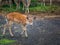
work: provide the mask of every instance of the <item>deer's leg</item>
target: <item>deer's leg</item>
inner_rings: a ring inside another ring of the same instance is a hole
[[[14,1],[16,5],[16,10],[20,8],[20,0],[14,0]]]
[[[9,21],[9,32],[11,36],[14,36],[12,32],[11,27],[13,23],[14,22]]]
[[[27,12],[27,10],[25,6],[25,15]]]
[[[29,7],[25,7],[25,13],[29,13]]]
[[[23,30],[21,34],[23,34],[24,33],[27,38],[28,36],[27,31],[27,27],[25,26],[21,27],[23,28]]]
[[[9,32],[11,36],[14,36],[11,29],[11,25],[9,28]]]
[[[19,6],[18,5],[16,2],[16,10],[17,10]]]
[[[5,25],[1,25],[4,27],[3,34],[4,35],[5,35],[6,29],[8,25],[8,21],[6,19],[7,23]]]
[[[23,30],[21,33],[21,36],[24,32]]]
[[[5,35],[6,27],[7,29],[7,24],[4,25],[3,35]]]
[[[29,7],[27,7],[26,11],[27,9],[27,13],[29,13]]]
[[[20,3],[19,5],[16,1],[16,10],[20,8]]]
[[[27,30],[25,30],[25,36],[28,37]]]

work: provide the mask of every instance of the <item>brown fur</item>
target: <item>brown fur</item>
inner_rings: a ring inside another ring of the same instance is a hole
[[[7,15],[7,19],[11,21],[14,21],[20,23],[25,24],[27,20],[27,16],[23,14],[17,12],[13,12],[8,14]]]
[[[3,35],[5,34],[5,31],[8,25],[10,35],[13,36],[14,36],[11,30],[11,26],[13,23],[14,22],[21,24],[21,26],[23,30],[21,34],[25,33],[26,38],[28,35],[27,34],[27,30],[26,32],[27,28],[26,25],[31,23],[32,25],[33,20],[31,16],[28,20],[27,17],[27,15],[16,12],[10,12],[12,13],[8,13],[5,17],[8,21],[7,22],[4,26]]]

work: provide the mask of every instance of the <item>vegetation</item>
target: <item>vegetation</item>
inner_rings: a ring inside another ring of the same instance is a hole
[[[0,41],[0,45],[6,45],[11,44],[17,41],[13,40],[5,39],[1,39]]]
[[[59,6],[52,4],[52,0],[50,0],[50,3],[48,4],[45,3],[45,6],[43,2],[45,1],[43,0],[42,2],[38,2],[38,0],[31,0],[31,4],[29,10],[30,8],[30,12],[60,12],[60,6]],[[0,7],[0,12],[1,10],[7,12],[12,12],[16,11],[20,12],[24,12],[22,9],[23,7],[21,2],[20,9],[16,9],[16,4],[12,4],[12,5],[11,9],[9,5],[4,5]],[[50,5],[51,4],[53,5]]]
[[[36,2],[38,0],[31,0],[31,2]]]
[[[37,11],[44,12],[49,12],[51,9],[51,12],[54,8],[54,6],[36,6],[35,8],[34,6],[34,10],[32,6],[30,9],[30,11],[36,11],[39,12]]]
[[[59,10],[60,12],[60,6],[54,5],[49,6],[49,5],[44,6],[44,5],[40,3],[36,5],[31,5],[29,9],[30,9],[30,12],[52,12],[53,11],[54,12]],[[23,12],[22,7],[21,5],[21,8],[16,10],[16,6],[14,5],[13,4],[11,8],[7,5],[3,5],[5,6],[0,7],[0,9],[7,12],[11,12],[16,11]]]

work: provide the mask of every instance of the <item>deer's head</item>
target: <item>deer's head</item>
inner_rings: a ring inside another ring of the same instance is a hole
[[[33,23],[36,18],[37,17],[29,16],[28,15],[26,24],[29,25],[33,25]]]

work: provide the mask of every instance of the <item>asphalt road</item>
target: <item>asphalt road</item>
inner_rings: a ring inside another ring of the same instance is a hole
[[[22,37],[20,33],[21,33],[22,30],[19,24],[14,23],[12,26],[12,30],[14,34],[14,38],[11,38],[9,34],[7,31],[8,34],[6,34],[5,38],[12,39],[12,40],[16,40],[16,43],[12,44],[13,45],[60,45],[60,18],[55,18],[53,19],[48,19],[40,20],[42,19],[36,20],[35,19],[33,26],[30,26],[30,25],[26,28],[28,28],[27,32],[28,30],[28,36],[29,34],[28,38]],[[1,20],[3,21],[0,21],[0,24],[5,24],[5,22],[3,23],[1,23],[5,20]],[[16,27],[18,27],[14,29],[13,26]],[[2,31],[2,30],[1,29],[1,31]]]

